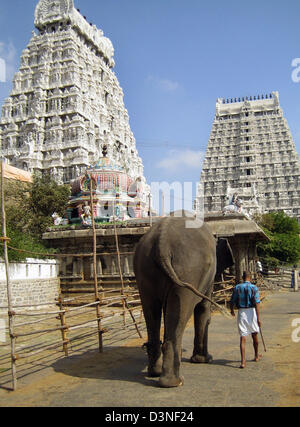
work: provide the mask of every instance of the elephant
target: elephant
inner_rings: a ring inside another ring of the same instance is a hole
[[[195,333],[193,354],[190,360],[194,363],[208,363],[212,361],[212,356],[207,352],[208,328],[211,316],[211,298],[216,274],[233,265],[233,256],[229,245],[226,239],[221,239],[217,242],[208,226],[202,222],[199,227],[191,228],[186,228],[186,218],[170,216],[159,220],[140,240],[136,247],[134,258],[134,270],[140,294],[148,335],[148,340],[146,344],[148,356],[148,377],[159,377],[159,386],[168,388],[183,385],[184,379],[180,375],[181,349],[182,335],[187,324],[194,311],[194,325]],[[164,340],[161,344],[160,335],[162,312],[164,320]]]

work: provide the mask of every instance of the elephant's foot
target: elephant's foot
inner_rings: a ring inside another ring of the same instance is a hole
[[[161,375],[159,382],[159,386],[165,388],[178,387],[183,385],[184,383],[184,377],[180,376],[181,377],[170,377],[164,376],[163,378]]]
[[[211,363],[213,359],[212,355],[208,354],[205,355],[195,354],[190,358],[191,363]]]
[[[162,372],[162,363],[160,362],[153,366],[149,365],[148,368],[148,376],[151,377],[160,377]]]
[[[160,342],[157,346],[156,344],[151,344],[148,342],[149,343],[145,343],[143,347],[147,347],[148,359],[149,363],[148,364],[148,376],[151,377],[160,377],[160,376],[162,372],[162,359],[161,348],[161,344]]]

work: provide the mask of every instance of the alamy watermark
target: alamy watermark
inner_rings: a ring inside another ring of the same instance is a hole
[[[190,182],[175,182],[171,183],[165,182],[152,182],[150,186],[151,188],[151,194],[154,205],[158,210],[162,216],[169,216],[171,212],[176,217],[186,217],[186,228],[199,228],[203,225],[204,217],[204,189],[203,184]]]
[[[293,329],[291,337],[293,342],[295,343],[299,343],[300,341],[300,318],[297,318],[293,320],[291,325]]]
[[[0,83],[5,83],[6,81],[6,61],[2,58],[0,56]]]
[[[6,341],[6,323],[5,319],[0,319],[0,343],[5,343]]]
[[[299,83],[300,81],[300,58],[294,58],[291,65],[294,69],[295,68],[292,72],[291,78],[294,83]]]

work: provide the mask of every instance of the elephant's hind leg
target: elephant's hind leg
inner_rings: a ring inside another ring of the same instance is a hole
[[[162,352],[161,347],[160,334],[162,311],[162,305],[160,301],[152,296],[153,295],[148,295],[143,292],[140,292],[145,320],[146,322],[148,337],[148,341],[146,345],[148,356],[149,363],[148,364],[148,375],[151,377],[160,377],[162,370]]]
[[[191,303],[191,296],[189,290],[179,291],[174,289],[169,293],[167,304],[165,308],[165,326],[164,341],[162,349],[163,351],[163,371],[159,383],[161,387],[176,387],[183,385],[184,379],[180,375],[182,337],[183,337],[184,330],[193,310]]]
[[[195,334],[193,355],[191,358],[191,363],[210,363],[212,360],[212,356],[208,352],[208,328],[210,323],[211,317],[211,302],[205,300],[196,305],[194,312],[194,320]]]

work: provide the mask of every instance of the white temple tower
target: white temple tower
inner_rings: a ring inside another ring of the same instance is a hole
[[[201,182],[204,188],[204,206],[205,212],[221,211],[231,201],[233,196],[242,199],[244,210],[250,214],[256,212],[285,211],[288,215],[300,218],[300,174],[299,159],[292,136],[280,105],[278,92],[272,92],[272,94],[259,96],[227,100],[217,99],[215,119],[213,123],[201,176]]]
[[[12,92],[3,104],[0,125],[0,133],[1,151],[9,164],[28,171],[49,172],[58,183],[67,183],[85,172],[86,168],[97,163],[101,157],[106,156],[126,170],[130,172],[131,177],[145,183],[142,161],[137,152],[135,140],[129,124],[129,117],[123,101],[123,92],[113,71],[114,63],[114,49],[112,44],[95,25],[90,24],[74,7],[73,0],[40,0],[35,11],[35,25],[37,33],[33,32],[32,38],[21,56],[20,70],[14,75]]]

